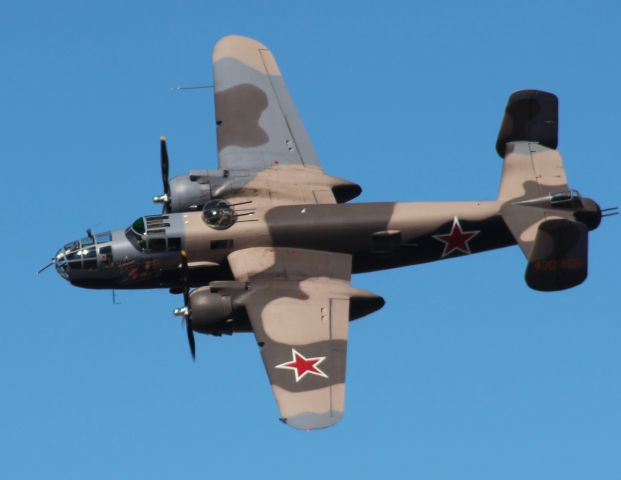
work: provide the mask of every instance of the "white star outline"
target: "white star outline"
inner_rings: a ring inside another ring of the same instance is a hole
[[[454,251],[460,251],[466,254],[470,254],[472,253],[470,249],[469,242],[475,238],[482,230],[474,231],[466,231],[462,229],[460,222],[457,216],[454,216],[453,223],[450,232],[446,234],[432,235],[433,238],[439,241],[444,243],[444,249],[441,258],[443,258],[449,255]],[[464,239],[465,249],[460,246],[454,246],[449,250],[448,250],[450,242],[445,240],[439,237],[447,237],[452,235],[455,229],[456,225],[461,234],[473,234],[466,241]]]
[[[328,375],[317,367],[327,358],[325,356],[321,357],[306,357],[297,351],[296,349],[292,348],[292,359],[281,364],[275,366],[275,368],[284,369],[293,371],[295,375],[295,379],[296,383],[302,379],[308,374],[319,376],[324,378],[328,378]],[[291,363],[296,362],[296,355],[301,358],[305,361],[312,361],[316,360],[318,361],[312,365],[318,371],[316,372],[310,370],[306,370],[300,375],[297,368],[293,366],[287,365]]]

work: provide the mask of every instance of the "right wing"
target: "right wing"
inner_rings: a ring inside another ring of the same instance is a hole
[[[236,280],[249,282],[250,288],[243,302],[258,343],[265,366],[280,412],[281,420],[294,427],[307,430],[328,427],[339,421],[344,412],[346,358],[350,302],[351,297],[370,297],[374,295],[351,287],[349,280],[351,269],[351,256],[346,254],[298,249],[254,247],[233,252],[227,257]]]

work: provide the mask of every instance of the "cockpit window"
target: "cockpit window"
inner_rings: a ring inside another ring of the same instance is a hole
[[[153,217],[141,217],[133,223],[131,227],[126,229],[125,233],[126,237],[135,248],[140,251],[163,252],[167,251],[167,237],[156,234],[165,233],[165,230],[151,229],[149,225],[152,218],[154,218],[158,221],[164,220],[168,218],[167,216],[155,216]],[[180,250],[181,246],[181,238],[176,238],[177,244],[173,243],[168,249]],[[167,223],[165,226],[169,226]]]
[[[142,238],[142,236],[135,232],[131,226],[125,230],[126,237],[134,247],[138,250],[142,250],[146,243]]]
[[[139,217],[132,225],[132,229],[136,232],[140,234],[144,234],[146,230],[145,227],[144,219],[143,217]]]

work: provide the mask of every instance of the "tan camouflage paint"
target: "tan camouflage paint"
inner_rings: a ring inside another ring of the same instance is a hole
[[[353,296],[372,295],[350,286],[351,255],[299,249],[268,247],[235,251],[229,255],[229,263],[236,279],[251,282],[251,293],[244,301],[273,389],[284,422],[301,429],[323,428],[332,425],[342,417],[344,407],[346,351],[349,319],[349,299]],[[294,351],[308,358],[321,358],[320,368],[323,375],[313,375],[298,381],[291,371],[284,371],[279,366],[291,360]]]
[[[559,209],[547,208],[527,203],[518,203],[534,199],[547,197],[552,194],[569,190],[561,155],[557,150],[550,149],[537,143],[523,141],[507,143],[499,194],[499,200],[507,202],[501,209],[504,219],[528,259],[530,256],[539,226],[544,221],[556,218],[573,220],[573,211],[559,211]]]

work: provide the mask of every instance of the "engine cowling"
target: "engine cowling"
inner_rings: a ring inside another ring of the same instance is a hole
[[[170,190],[169,194],[154,197],[153,202],[158,203],[166,203],[167,212],[174,213],[200,210],[210,200],[224,198],[228,195],[243,188],[254,176],[247,173],[241,173],[233,174],[227,170],[194,170],[186,174],[171,178],[169,186]],[[329,182],[326,186],[330,188],[337,203],[344,203],[358,196],[362,191],[359,185],[345,180],[323,175]]]
[[[213,333],[214,329],[219,325],[234,321],[234,316],[233,304],[231,296],[212,292],[209,287],[201,287],[190,293],[190,307],[193,330],[202,333]]]
[[[180,212],[199,209],[208,201],[212,199],[212,184],[214,180],[210,175],[197,176],[191,174],[182,175],[172,178],[170,182],[170,212]]]

